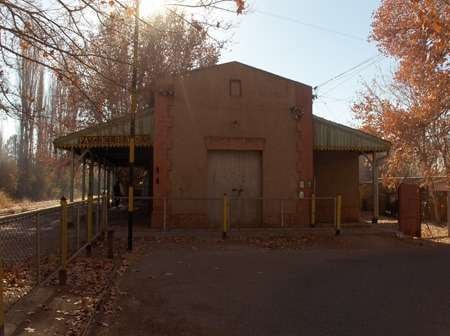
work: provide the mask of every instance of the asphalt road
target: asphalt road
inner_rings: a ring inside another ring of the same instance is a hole
[[[91,335],[326,335],[421,335],[450,336],[450,247],[420,247],[402,246],[377,248],[336,250],[318,248],[306,250],[271,250],[241,245],[232,244],[224,246],[178,246],[153,248],[124,278],[121,284],[122,294],[115,305],[120,307],[117,313],[103,323],[98,323]]]

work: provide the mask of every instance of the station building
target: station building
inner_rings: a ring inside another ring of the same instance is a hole
[[[359,176],[359,155],[376,158],[389,151],[389,142],[355,129],[313,115],[313,87],[237,62],[231,62],[188,72],[159,82],[154,107],[150,110],[136,115],[136,164],[146,171],[151,178],[148,194],[153,227],[161,226],[163,215],[172,227],[210,227],[220,222],[223,194],[229,198],[231,223],[240,227],[308,226],[312,223],[331,222],[335,213],[335,196],[342,195],[342,221],[357,222],[360,217]],[[75,155],[84,156],[101,164],[108,169],[112,167],[126,167],[128,158],[129,116],[125,116],[55,139],[55,148],[69,150]],[[379,180],[374,172],[374,181]]]

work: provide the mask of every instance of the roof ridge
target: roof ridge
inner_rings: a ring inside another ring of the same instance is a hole
[[[312,86],[298,81],[287,77],[282,76],[266,70],[249,65],[245,63],[238,61],[234,60],[228,62],[220,63],[204,67],[198,67],[198,68],[186,71],[174,76],[174,78],[180,77],[187,74],[215,68],[232,64],[237,64],[244,67],[257,71],[261,72],[267,75],[294,83],[294,84],[308,87],[312,89]]]

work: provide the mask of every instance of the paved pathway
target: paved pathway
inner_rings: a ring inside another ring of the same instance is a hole
[[[235,244],[223,246],[186,246],[161,246],[153,249],[124,278],[121,285],[122,294],[117,303],[123,311],[102,325],[98,323],[92,335],[239,335],[331,335],[335,336],[344,335],[418,335],[450,336],[450,247],[387,247],[382,244],[373,250],[359,248],[347,250],[318,249],[289,251],[283,250],[271,250]]]

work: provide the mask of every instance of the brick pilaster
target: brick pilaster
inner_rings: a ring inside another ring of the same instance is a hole
[[[313,180],[314,176],[313,169],[313,143],[314,139],[312,115],[312,93],[311,88],[296,88],[295,98],[297,106],[301,109],[302,113],[301,117],[297,121],[297,177],[297,196],[302,190],[305,198],[311,197],[312,193]],[[309,225],[310,221],[310,201],[306,199],[298,201],[297,205],[296,224],[304,226]],[[300,188],[300,181],[304,181],[304,187]]]
[[[153,151],[153,197],[159,199],[170,197],[170,150],[172,141],[171,137],[172,121],[170,113],[170,96],[161,94],[157,94],[155,102],[154,117]],[[152,222],[152,227],[160,227],[162,224],[163,202],[159,200],[155,200],[153,205]],[[167,213],[169,214],[169,207],[167,207]]]

